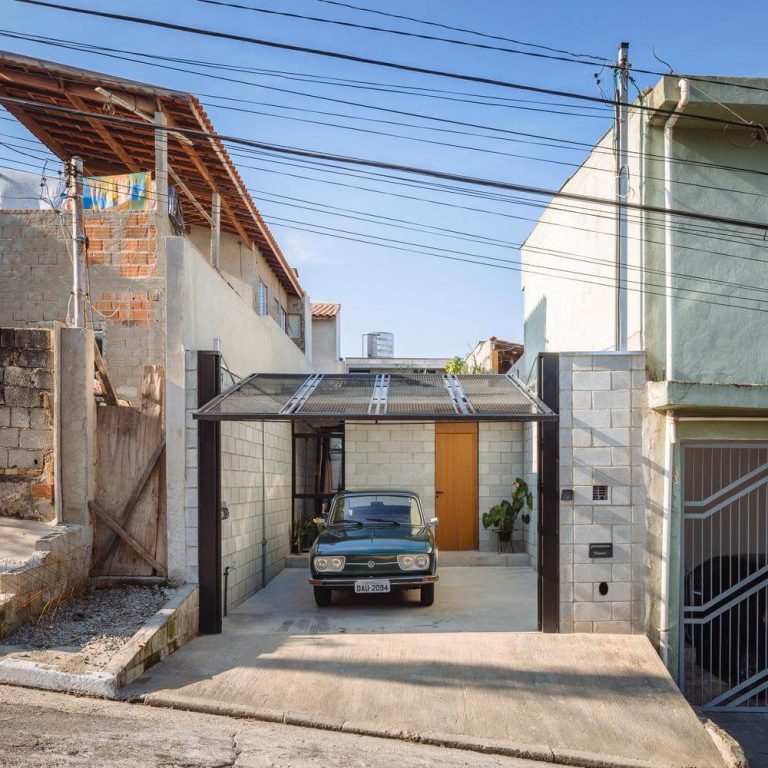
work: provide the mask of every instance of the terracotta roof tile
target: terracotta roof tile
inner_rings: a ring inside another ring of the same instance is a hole
[[[340,303],[320,302],[320,303],[311,303],[312,318],[329,319],[338,316],[341,308]]]

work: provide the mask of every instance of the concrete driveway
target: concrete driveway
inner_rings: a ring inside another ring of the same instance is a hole
[[[415,599],[346,599],[328,609],[315,608],[304,570],[287,570],[226,618],[224,635],[200,637],[151,670],[130,693],[143,696],[148,703],[439,744],[575,765],[631,765],[723,767],[720,754],[644,637],[597,635],[541,635],[535,629],[536,577],[531,569],[489,568],[443,568],[434,607],[420,608]]]

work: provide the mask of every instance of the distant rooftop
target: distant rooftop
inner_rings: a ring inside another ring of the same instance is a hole
[[[335,317],[339,314],[341,307],[340,303],[321,302],[317,303],[312,303],[311,306],[312,317],[318,319],[330,319]]]

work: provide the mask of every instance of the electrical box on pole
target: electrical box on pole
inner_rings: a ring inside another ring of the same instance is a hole
[[[628,202],[629,185],[628,150],[628,83],[629,79],[628,42],[622,42],[619,47],[616,69],[614,144],[616,163],[615,175],[616,213],[616,268],[615,275],[616,297],[616,333],[615,346],[617,351],[626,351],[628,346],[628,294],[627,290],[628,270],[628,259],[627,248],[628,232],[627,209],[622,203]]]
[[[73,157],[70,162],[68,172],[68,195],[70,202],[73,275],[72,294],[73,322],[75,327],[85,327],[85,291],[84,287],[85,269],[85,237],[83,215],[83,163],[81,158]]]

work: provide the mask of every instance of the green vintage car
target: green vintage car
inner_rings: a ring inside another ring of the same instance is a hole
[[[314,588],[314,597],[318,606],[325,607],[331,604],[333,590],[347,590],[359,594],[379,594],[399,590],[420,589],[420,601],[423,606],[433,605],[434,599],[438,553],[435,539],[436,518],[425,522],[418,494],[407,491],[344,491],[335,496],[331,503],[324,528],[313,544],[310,553],[310,583]]]

